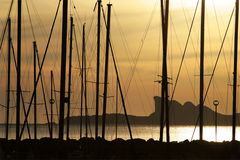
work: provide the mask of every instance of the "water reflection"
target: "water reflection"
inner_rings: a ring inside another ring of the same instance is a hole
[[[170,137],[171,141],[178,141],[178,142],[186,140],[198,140],[199,136],[199,131],[198,126],[196,129],[194,133],[194,126],[172,126],[170,129]],[[159,140],[159,133],[160,131],[159,126],[153,126],[155,125],[149,126],[136,125],[131,127],[132,129],[133,138],[139,138],[147,140],[151,138],[155,140]],[[114,126],[108,125],[106,128],[106,139],[111,140],[115,139],[117,135],[117,138],[130,139],[128,130],[126,126],[118,126],[118,130],[117,128],[118,133],[116,135],[116,127]],[[231,126],[218,126],[217,131],[218,135],[217,136],[217,141],[220,142],[227,141],[231,141],[232,131],[232,130]],[[215,127],[213,126],[205,126],[203,132],[203,139],[209,141],[215,141]],[[79,130],[79,126],[77,125],[71,125],[70,130],[70,138],[73,139],[79,139],[80,135]],[[47,125],[39,125],[38,128],[38,138],[47,137],[49,137]],[[15,137],[15,126],[11,124],[10,129],[10,133],[9,137],[12,139],[16,138]],[[0,125],[0,138],[4,138],[5,136],[5,130],[4,125]],[[91,128],[89,128],[88,137],[92,137],[95,135],[94,130],[94,126],[91,126]],[[54,132],[54,138],[58,138],[58,130],[57,125],[55,125]],[[236,139],[240,141],[240,135],[237,133],[240,133],[240,128],[238,127],[236,131],[237,131],[236,135]],[[27,130],[23,135],[23,139],[29,138],[28,137]],[[30,125],[30,131],[33,136],[33,126]],[[101,125],[99,128],[99,137],[101,134]],[[83,128],[83,136],[85,136],[85,128]],[[165,129],[163,133],[166,133]],[[164,136],[164,141],[165,139],[165,134]],[[66,139],[66,134],[65,137]]]

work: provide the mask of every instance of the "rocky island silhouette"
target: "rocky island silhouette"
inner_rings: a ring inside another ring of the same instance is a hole
[[[187,102],[182,105],[177,101],[173,100],[175,101],[169,102],[170,108],[170,125],[179,125],[183,126],[196,125],[197,120],[199,115],[199,107],[190,102]],[[161,103],[161,97],[156,96],[154,97],[155,105],[155,111],[151,114],[148,116],[138,116],[128,115],[129,119],[130,122],[135,125],[159,125]],[[208,107],[204,105],[204,125],[215,125],[215,112]],[[115,125],[116,116],[118,116],[118,124],[126,124],[126,119],[124,115],[125,114],[107,114],[106,116],[107,122],[110,126],[111,124]],[[221,126],[231,126],[232,122],[232,116],[230,115],[226,115],[219,113],[217,113],[218,120],[217,124]],[[70,120],[71,124],[78,124],[79,122],[79,118],[80,117],[76,116],[75,117],[71,117]],[[88,118],[90,122],[90,124],[94,125],[94,122],[95,116],[89,116]],[[240,114],[237,114],[237,119],[239,119],[240,118]],[[100,123],[102,118],[101,116],[100,116],[99,115]],[[83,118],[84,122],[85,118]],[[236,123],[239,124],[239,122]]]

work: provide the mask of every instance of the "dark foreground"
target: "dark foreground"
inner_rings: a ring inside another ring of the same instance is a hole
[[[240,142],[230,142],[216,143],[201,141],[196,141],[190,142],[186,141],[178,143],[161,143],[157,141],[151,140],[146,141],[138,139],[125,141],[121,139],[117,139],[112,141],[107,141],[100,139],[96,140],[92,139],[88,139],[74,140],[63,141],[55,139],[52,140],[45,138],[40,140],[25,140],[18,142],[14,140],[0,140],[0,160],[19,160],[23,159],[30,160],[34,159],[35,160],[45,159],[54,160],[62,159],[66,160],[81,159],[109,159],[113,160],[118,159],[233,159],[240,160]]]

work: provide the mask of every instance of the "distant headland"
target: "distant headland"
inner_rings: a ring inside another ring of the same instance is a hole
[[[170,125],[196,125],[197,120],[199,115],[199,108],[192,103],[191,102],[187,102],[183,105],[176,101],[172,101],[171,103],[170,110]],[[156,96],[154,97],[155,105],[155,111],[151,114],[148,116],[137,116],[129,115],[128,117],[130,121],[131,124],[136,125],[158,125],[160,122],[159,117],[160,119],[161,97]],[[204,105],[204,125],[215,125],[215,112],[208,107]],[[122,114],[107,114],[107,124],[111,125],[116,123],[116,117],[117,115],[118,123],[119,125],[124,124],[126,124],[125,116]],[[225,115],[218,113],[217,116],[218,121],[218,125],[225,126],[230,126],[232,122],[231,119],[231,115]],[[79,116],[75,116],[70,118],[70,123],[73,124],[79,124]],[[88,119],[90,123],[90,124],[94,124],[95,120],[95,116],[89,116]],[[102,117],[100,115],[99,119],[100,125]],[[240,114],[237,114],[237,119],[239,119],[240,118]],[[240,124],[238,121],[237,124]],[[83,118],[84,122],[85,118]]]

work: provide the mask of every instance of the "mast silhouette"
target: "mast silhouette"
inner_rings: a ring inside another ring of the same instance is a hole
[[[51,95],[50,104],[51,110],[50,111],[50,115],[51,113],[50,118],[50,129],[51,127],[50,134],[50,139],[54,138],[53,137],[53,106],[54,102],[53,95],[53,72],[52,69],[50,73],[51,81],[51,86],[50,84],[51,89],[51,93],[50,97]]]
[[[17,27],[18,32],[17,35],[17,84],[16,101],[17,102],[16,109],[16,140],[19,141],[20,139],[20,133],[19,135],[20,129],[20,111],[21,103],[20,99],[21,85],[21,28],[22,10],[22,0],[18,0],[18,10]]]
[[[118,93],[119,83],[118,85],[119,82],[117,77],[116,84],[116,115],[115,119],[116,117],[115,121],[115,125],[116,131],[115,130],[116,134],[115,132],[116,136],[115,138],[117,139],[118,133]]]
[[[236,132],[236,116],[237,100],[237,79],[238,67],[237,69],[238,61],[238,37],[239,23],[239,0],[236,0],[235,23],[235,29],[234,46],[234,63],[233,80],[233,103],[232,120],[232,138],[233,142],[235,140]]]
[[[82,76],[84,77],[83,82],[84,80],[83,84],[84,82],[84,90],[83,88],[84,94],[85,110],[85,134],[87,138],[88,136],[88,110],[87,106],[88,108],[87,101],[87,74],[86,59],[86,48],[85,33],[85,23],[83,26],[83,40],[82,44],[83,42],[82,55],[82,65],[83,69],[82,67],[83,71],[82,69],[83,73],[82,73],[83,75]]]
[[[112,44],[110,38],[109,40],[110,46],[112,57],[115,70],[116,73],[118,86],[121,98],[123,109],[125,116],[126,120],[129,133],[130,137],[130,139],[133,139],[131,128],[129,118],[128,120],[128,116],[125,102],[124,98],[121,84],[119,74],[117,67],[116,61],[115,58],[113,49]],[[106,29],[107,27],[107,22],[105,14],[103,9],[102,7],[103,16]]]
[[[9,122],[9,117],[10,101],[10,92],[11,76],[11,45],[12,41],[11,36],[11,20],[12,19],[8,18],[8,74],[7,89],[7,102],[6,117],[6,140],[8,140]]]
[[[37,66],[36,62],[37,54],[37,50],[36,41],[34,41],[33,44],[33,54],[34,70],[34,89],[36,92],[34,96],[34,103],[33,101],[34,105],[34,139],[37,139],[37,91],[36,80],[37,79],[36,75],[37,77],[36,72],[36,64]]]
[[[69,59],[69,71],[68,86],[68,103],[67,118],[67,134],[66,138],[69,139],[69,134],[70,122],[70,118],[71,102],[71,84],[72,68],[72,49],[73,33],[73,28],[74,26],[73,21],[73,17],[70,17],[70,44],[69,48],[70,46],[69,51],[70,52]]]
[[[107,88],[108,82],[108,68],[109,56],[110,40],[110,31],[111,15],[111,8],[112,4],[107,4],[108,8],[107,22],[107,26],[106,43],[106,48],[105,65],[105,70],[104,81],[104,85],[103,102],[103,108],[102,125],[102,138],[105,139],[105,128],[106,116],[107,102],[108,86]]]
[[[85,51],[84,52],[85,48],[84,49],[85,44],[83,43],[85,43],[83,39],[84,39],[85,33],[85,31],[83,31],[82,38],[82,59],[81,74],[81,99],[80,114],[80,138],[82,138],[83,122],[83,104],[84,88],[84,63],[83,61],[84,57],[83,59],[83,54]]]
[[[203,140],[203,115],[204,99],[204,51],[205,47],[204,49],[205,28],[205,0],[202,0],[201,11],[201,35],[200,52],[200,105],[199,107],[200,119],[199,128],[200,126],[199,132],[200,130],[199,139],[202,140]]]
[[[37,85],[40,79],[41,71],[42,71],[46,56],[46,54],[47,54],[50,42],[54,28],[54,27],[57,17],[59,11],[59,7],[61,2],[60,0],[57,7],[57,9],[54,19],[51,29],[49,38],[48,39],[46,49],[45,49],[43,58],[41,64],[40,64],[39,65],[39,72],[37,78],[37,82],[36,86]],[[26,124],[28,128],[28,117],[30,113],[31,107],[36,90],[35,92],[34,90],[30,98],[30,102],[24,118],[24,121],[22,126],[21,133],[19,137],[20,137],[19,140],[23,134]],[[38,61],[40,63],[39,58]],[[48,116],[47,114],[47,118],[48,120]],[[22,99],[23,101],[23,98]],[[24,103],[23,104],[24,106]]]
[[[164,6],[164,0],[161,0],[161,8],[162,24],[162,28],[163,50],[163,54],[162,73],[162,77],[161,100],[161,106],[160,129],[160,140],[162,143],[163,139],[164,120],[164,106],[166,109],[165,115],[166,121],[166,138],[167,142],[170,142],[169,129],[169,114],[168,95],[168,82],[167,63],[167,48],[168,42],[167,44],[168,38],[168,27],[169,9],[169,0],[166,0]]]
[[[101,28],[101,5],[102,1],[100,0],[98,0],[98,22],[97,27],[98,25],[97,30],[97,67],[96,72],[97,70],[96,79],[96,107],[95,124],[95,138],[99,137],[98,136],[98,126],[99,110],[99,87],[100,81],[99,83],[100,75],[100,48],[101,32],[100,34]]]
[[[61,72],[60,89],[60,109],[59,126],[59,139],[63,139],[64,129],[64,112],[66,100],[65,94],[66,76],[66,63],[67,41],[67,30],[68,12],[68,0],[63,0],[63,8],[62,25],[62,42],[61,65]]]

